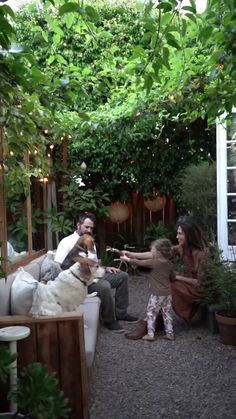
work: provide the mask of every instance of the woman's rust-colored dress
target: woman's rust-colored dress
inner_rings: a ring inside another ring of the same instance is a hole
[[[194,286],[181,281],[175,280],[177,281],[171,283],[172,301],[172,305],[173,309],[178,316],[187,321],[190,321],[191,319],[197,311],[198,307],[198,300],[204,297],[204,293],[200,286]],[[204,251],[196,249],[191,252],[185,249],[180,245],[172,247],[173,255],[178,255],[182,259],[185,269],[184,273],[179,273],[180,275],[193,278],[197,278],[200,284],[204,280],[205,257]]]

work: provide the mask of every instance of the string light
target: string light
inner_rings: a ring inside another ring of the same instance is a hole
[[[34,151],[35,156],[38,152],[37,150],[34,150]]]
[[[10,156],[14,156],[14,152],[12,151],[10,151]]]
[[[48,147],[52,150],[54,149],[54,145],[52,144]]]
[[[48,129],[45,129],[44,132],[46,134],[48,134],[49,130],[48,132]]]
[[[80,166],[80,168],[83,172],[84,171],[87,169],[87,166],[85,162],[82,162]]]

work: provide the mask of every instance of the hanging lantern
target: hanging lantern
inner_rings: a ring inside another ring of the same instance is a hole
[[[166,198],[163,194],[163,196],[158,196],[154,199],[150,200],[145,200],[144,203],[145,207],[150,211],[155,212],[161,210],[165,207],[166,203]]]
[[[119,224],[125,221],[129,216],[129,207],[127,204],[117,201],[113,203],[112,203],[109,208],[109,217],[111,221]]]

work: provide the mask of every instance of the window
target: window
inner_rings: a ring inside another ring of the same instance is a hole
[[[218,226],[218,243],[223,252],[224,257],[230,260],[235,260],[236,250],[236,109],[233,109],[230,119],[225,120],[225,114],[217,122],[217,204]]]

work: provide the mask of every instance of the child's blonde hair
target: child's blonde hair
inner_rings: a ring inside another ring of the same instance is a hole
[[[159,251],[162,255],[164,257],[168,259],[170,259],[171,255],[171,247],[172,245],[169,239],[160,239],[153,241],[151,244],[151,248],[154,248],[154,250]]]

